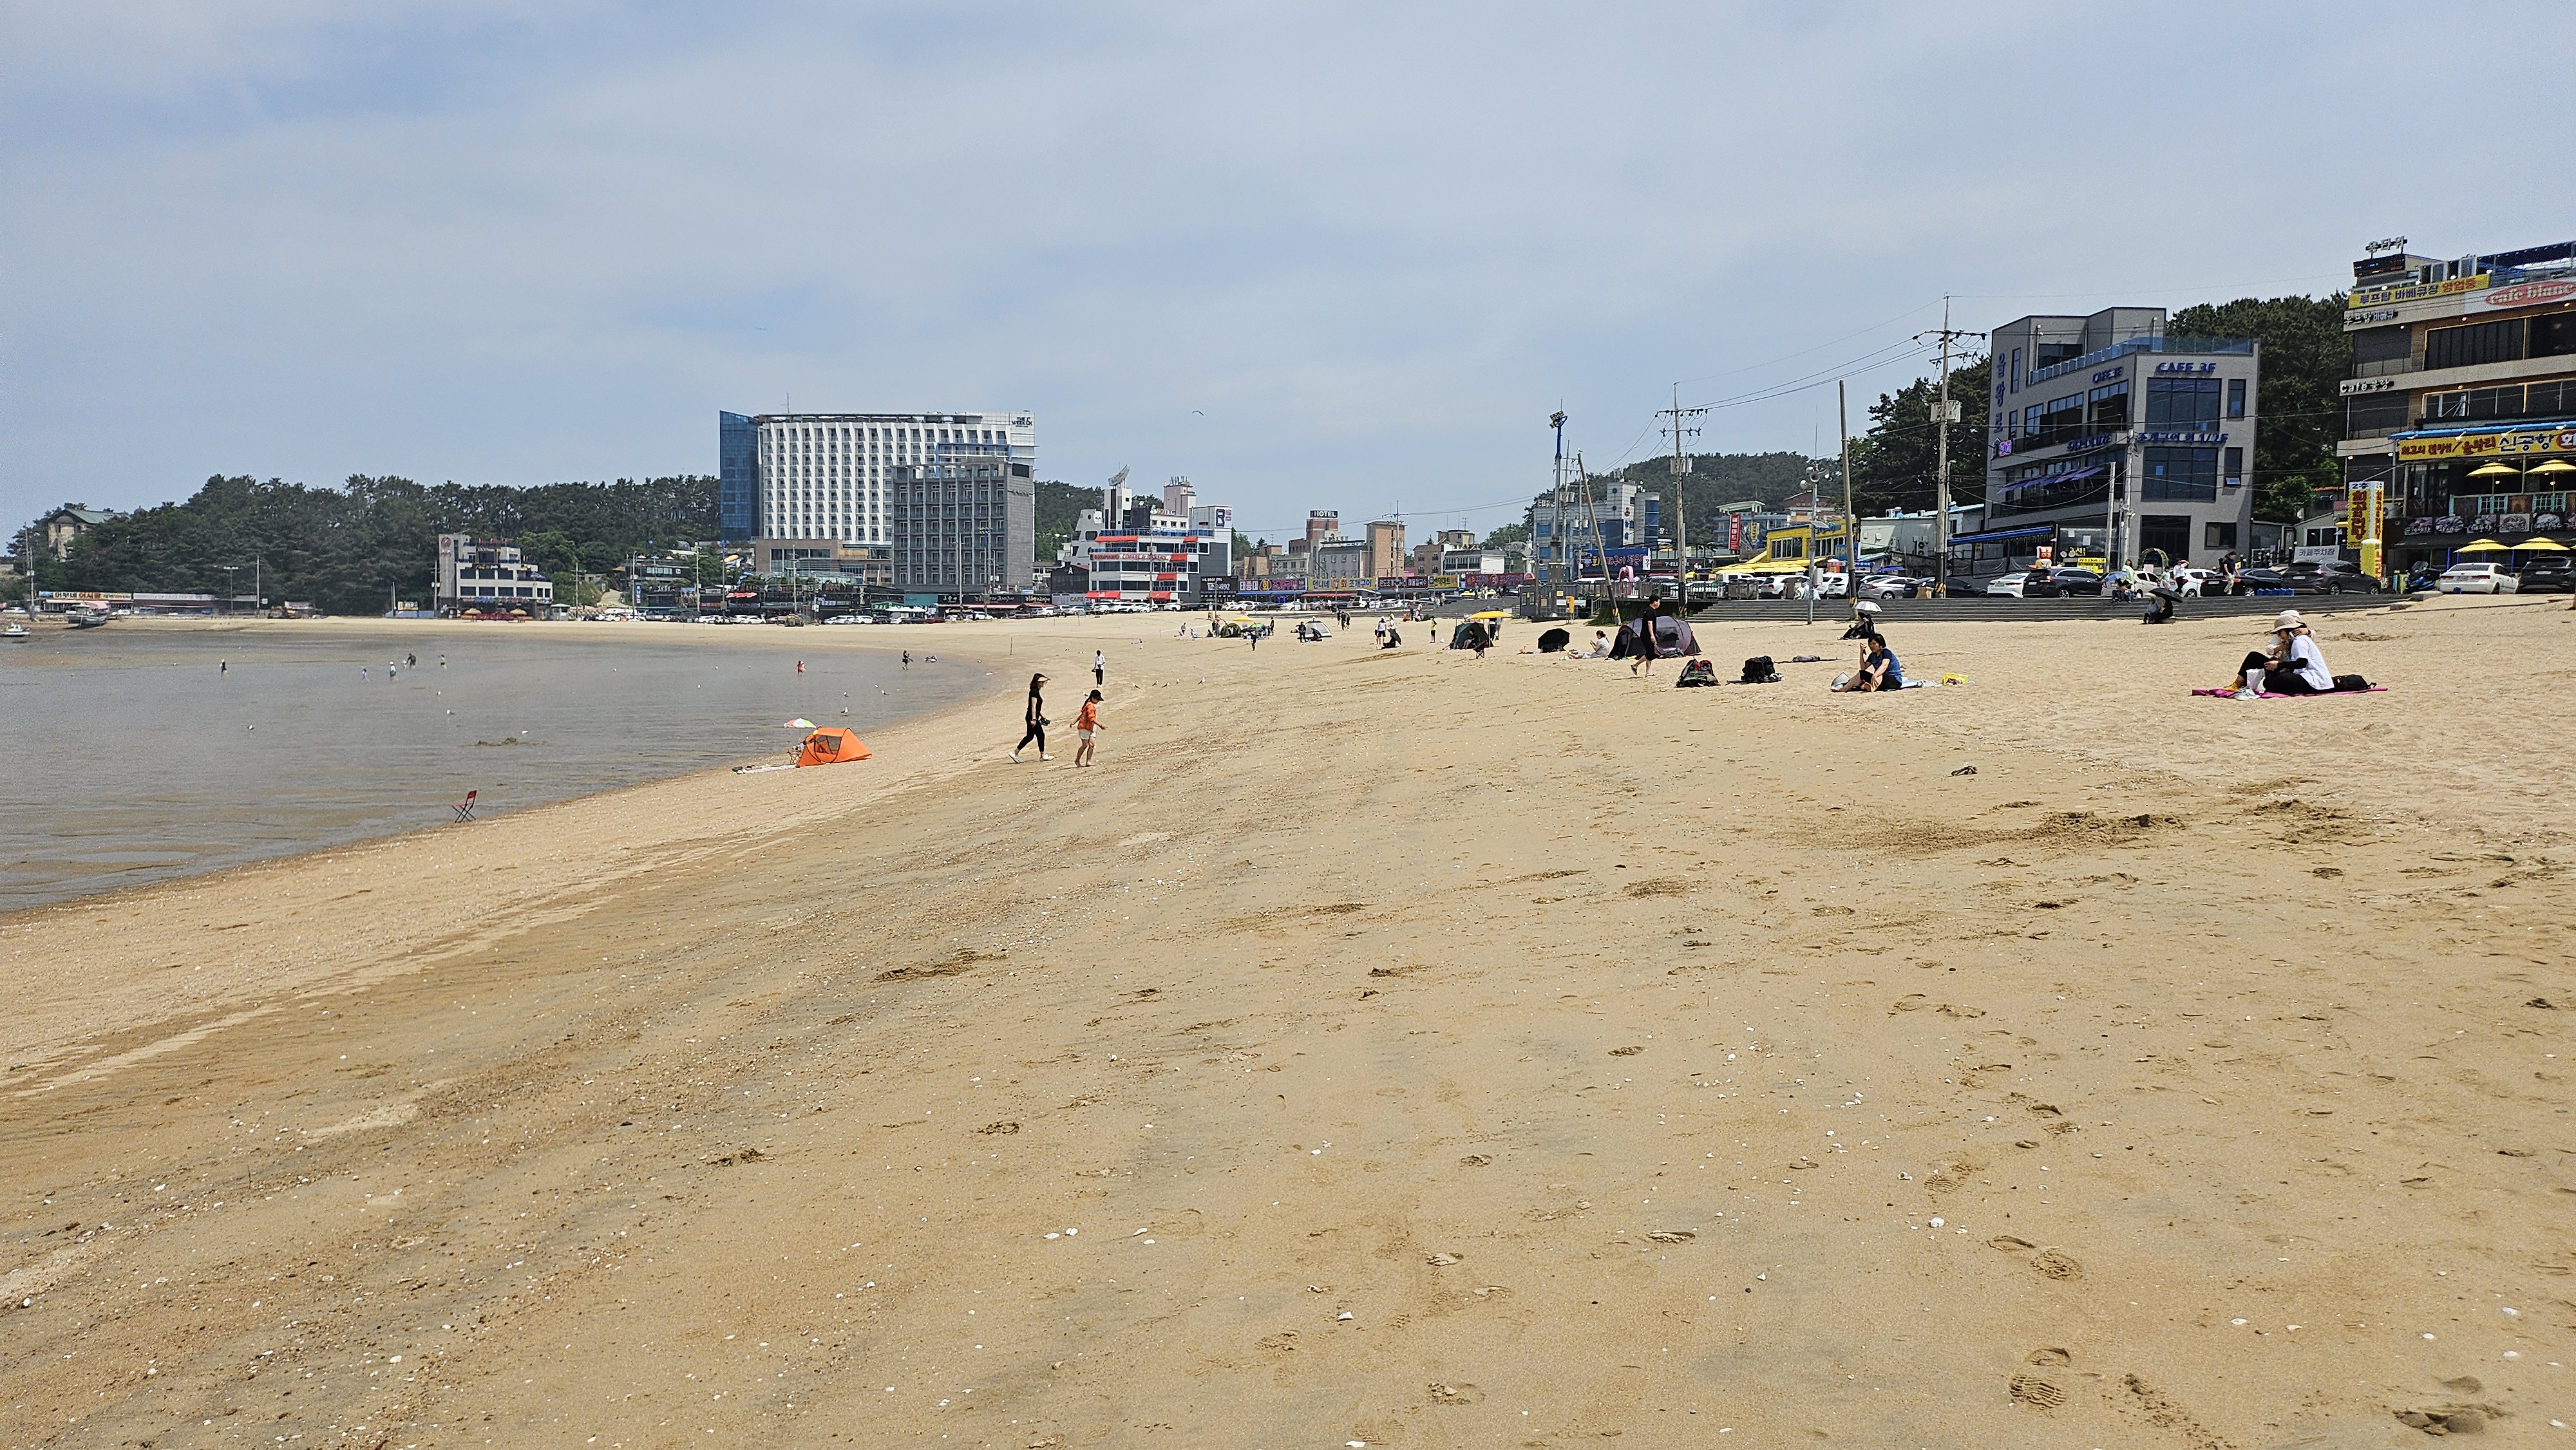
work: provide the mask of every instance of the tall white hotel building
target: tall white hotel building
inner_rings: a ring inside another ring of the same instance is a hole
[[[1007,461],[1006,476],[1016,481],[1034,478],[1034,419],[1029,413],[858,413],[747,415],[720,413],[720,531],[730,542],[762,538],[827,540],[877,546],[895,545],[891,487],[897,470],[985,460]]]

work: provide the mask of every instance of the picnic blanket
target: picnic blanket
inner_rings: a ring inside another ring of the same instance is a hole
[[[2308,694],[2296,694],[2265,692],[2259,694],[2258,698],[2266,700],[2289,699],[2314,699],[2361,694],[2386,692],[2387,686],[2373,685],[2361,690],[2342,690]],[[2191,690],[2191,694],[2198,697],[2232,698],[2237,692],[2231,688],[2199,688]]]

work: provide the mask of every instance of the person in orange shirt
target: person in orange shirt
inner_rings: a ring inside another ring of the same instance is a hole
[[[1097,763],[1093,758],[1095,733],[1100,729],[1099,711],[1102,700],[1102,691],[1095,689],[1080,706],[1074,724],[1079,744],[1073,764],[1078,767]]]

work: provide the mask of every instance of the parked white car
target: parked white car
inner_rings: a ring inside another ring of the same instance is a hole
[[[2462,563],[2453,565],[2438,578],[2436,585],[2438,592],[2451,594],[2470,593],[2500,594],[2519,592],[2519,579],[2499,565],[2488,563]]]
[[[2173,587],[2184,597],[2216,596],[2225,593],[2224,577],[2215,570],[2187,566],[2172,570]]]

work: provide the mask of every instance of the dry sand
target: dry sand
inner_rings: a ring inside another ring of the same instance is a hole
[[[834,633],[833,646],[1053,655],[1052,715],[1068,725],[1096,643],[1112,654],[1100,770],[1008,763],[1020,681],[984,708],[870,734],[871,763],[743,778],[719,773],[0,920],[15,1009],[0,1025],[0,1180],[9,1183],[0,1444],[30,1445],[1365,1445],[2386,1446],[2480,1423],[2531,1444],[2576,1415],[2576,1146],[2562,730],[2576,614],[2510,598],[2331,616],[2318,631],[2333,667],[2387,681],[2389,694],[2255,705],[2188,699],[2254,642],[2249,623],[1891,626],[1909,672],[1971,687],[1833,698],[1814,664],[1775,687],[1680,692],[1609,663],[1370,649],[1365,630],[1319,645],[1175,641],[1172,617]],[[1708,625],[1713,656],[1843,654],[1828,626]]]

